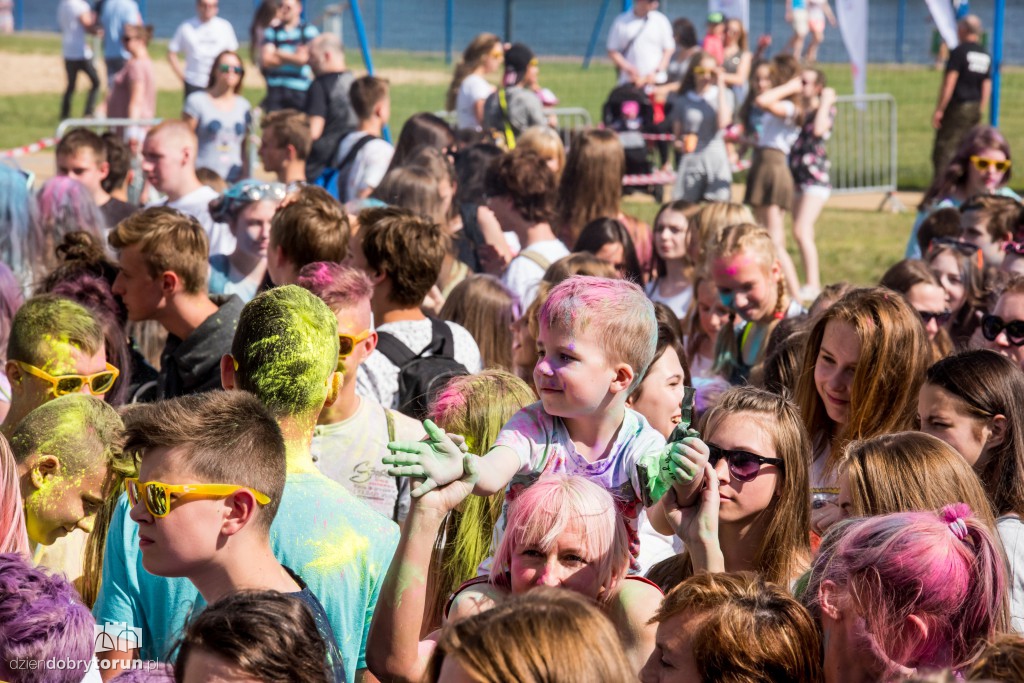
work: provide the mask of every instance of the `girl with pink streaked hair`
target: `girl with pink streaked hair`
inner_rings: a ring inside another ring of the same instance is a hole
[[[803,600],[820,619],[823,634],[825,683],[844,681],[889,681],[937,669],[964,670],[980,654],[986,643],[1008,626],[1004,622],[1007,588],[1003,556],[989,529],[963,502],[946,506],[939,512],[909,512],[859,519],[838,524],[825,535]]]

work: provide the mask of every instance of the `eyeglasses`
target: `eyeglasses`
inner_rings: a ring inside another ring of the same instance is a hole
[[[983,255],[979,247],[973,243],[948,237],[938,237],[931,240],[929,244],[928,253],[930,255],[942,248],[948,248],[953,250],[966,257],[976,259],[976,266],[980,270],[984,267]]]
[[[1018,347],[1024,345],[1024,321],[1018,320],[1008,322],[1004,322],[1002,318],[994,315],[985,315],[982,320],[981,329],[984,337],[989,341],[995,341],[999,334],[1004,332],[1009,343]]]
[[[1004,252],[1008,253],[1012,253],[1018,255],[1024,255],[1024,242],[1010,241],[1004,244]]]
[[[238,485],[214,484],[173,485],[160,482],[152,482],[140,483],[138,478],[126,478],[125,482],[127,495],[130,503],[134,508],[142,499],[149,513],[158,518],[164,517],[170,512],[171,494],[190,495],[203,495],[221,497],[226,497],[240,490],[248,490],[253,494],[258,504],[263,505],[270,503],[270,498],[264,494],[248,487]]]
[[[372,328],[364,331],[356,335],[343,334],[339,333],[339,357],[347,357],[353,353],[357,345],[369,337],[373,332]]]
[[[56,397],[80,392],[83,386],[88,386],[89,392],[93,395],[102,395],[109,391],[119,375],[119,370],[109,363],[105,364],[106,370],[89,375],[70,374],[54,376],[35,366],[19,361],[13,361],[17,366],[27,373],[51,383],[53,392]]]
[[[969,158],[971,162],[979,172],[983,172],[987,171],[990,165],[997,173],[1004,173],[1009,170],[1012,164],[1009,159],[1003,160],[999,160],[973,155]]]
[[[782,459],[762,456],[742,450],[728,450],[711,443],[707,443],[709,450],[709,462],[713,468],[724,457],[727,461],[731,476],[742,482],[749,482],[758,477],[761,465],[773,465],[781,469],[785,467]]]
[[[237,66],[225,64],[220,64],[218,68],[221,73],[234,73],[240,75],[244,72],[243,68],[241,66]]]
[[[952,316],[952,312],[949,310],[945,310],[940,312],[917,311],[923,322],[927,325],[932,321],[936,321],[939,326],[942,326],[949,322]]]

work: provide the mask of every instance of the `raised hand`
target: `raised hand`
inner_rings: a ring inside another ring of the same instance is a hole
[[[388,470],[388,475],[422,478],[423,482],[410,494],[417,498],[438,487],[447,485],[464,477],[464,465],[465,445],[464,440],[461,448],[441,429],[429,419],[424,421],[424,428],[427,434],[427,440],[416,442],[392,442],[387,445],[392,454],[382,458],[384,464],[393,465]]]
[[[464,475],[459,479],[446,485],[438,487],[424,493],[413,502],[411,506],[432,509],[444,515],[455,509],[472,493],[479,476],[479,457],[470,453],[464,453],[463,458]]]
[[[719,540],[719,514],[720,506],[718,477],[715,471],[709,464],[704,464],[702,482],[704,487],[695,503],[688,506],[680,505],[675,491],[671,491],[664,497],[664,508],[665,516],[676,535],[682,539],[691,556],[695,570],[724,571],[724,562]]]
[[[704,469],[707,465],[709,456],[709,450],[706,444],[698,438],[688,437],[679,442],[673,442],[668,445],[663,467],[667,467],[667,473],[679,505],[686,507],[694,503],[699,492]]]

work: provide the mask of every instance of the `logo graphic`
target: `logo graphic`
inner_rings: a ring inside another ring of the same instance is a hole
[[[134,649],[141,649],[142,639],[142,629],[129,626],[124,622],[94,625],[94,637],[95,653],[111,651],[128,652]]]

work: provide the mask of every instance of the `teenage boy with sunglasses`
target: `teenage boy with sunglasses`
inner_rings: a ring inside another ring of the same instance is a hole
[[[358,681],[357,670],[365,669],[366,638],[379,591],[398,542],[398,526],[365,505],[340,485],[319,473],[310,455],[310,443],[319,413],[336,399],[341,378],[337,372],[339,345],[337,320],[323,302],[301,287],[281,286],[259,294],[243,310],[229,355],[220,360],[223,388],[245,390],[257,396],[278,422],[285,441],[287,474],[278,514],[271,527],[271,546],[278,561],[298,574],[324,607],[342,655],[347,681]],[[93,612],[99,623],[132,622],[143,631],[141,658],[158,659],[164,657],[180,633],[191,605],[203,599],[187,580],[156,577],[144,569],[139,547],[139,527],[128,518],[128,501],[122,498],[113,514],[105,546],[103,580]],[[98,654],[100,660],[126,661],[133,655],[125,651],[109,651]],[[108,677],[119,670],[116,663],[101,672]]]
[[[307,289],[324,301],[337,317],[340,344],[338,370],[345,374],[338,398],[332,405],[324,407],[318,418],[311,449],[313,459],[322,473],[341,484],[375,510],[399,523],[403,522],[409,510],[409,479],[390,477],[381,459],[388,454],[387,444],[391,441],[418,441],[426,435],[420,423],[398,412],[384,407],[374,399],[356,394],[356,379],[359,367],[375,351],[378,340],[370,304],[374,286],[362,272],[336,263],[318,262],[306,266],[299,272],[298,285]]]
[[[10,439],[21,420],[37,407],[61,395],[72,393],[91,393],[102,398],[117,377],[118,370],[107,363],[103,331],[99,323],[90,311],[75,301],[46,293],[29,299],[18,311],[12,320],[7,350],[5,373],[10,385],[10,408],[0,430],[5,438]]]
[[[131,519],[139,525],[139,545],[144,569],[156,576],[188,578],[208,605],[240,590],[273,590],[295,596],[309,607],[327,647],[327,658],[337,682],[346,680],[334,633],[321,603],[296,573],[278,561],[271,546],[271,524],[279,509],[286,482],[286,450],[280,427],[264,405],[249,393],[217,391],[140,407],[133,411],[126,430],[125,450],[140,457],[139,476],[125,480]]]

